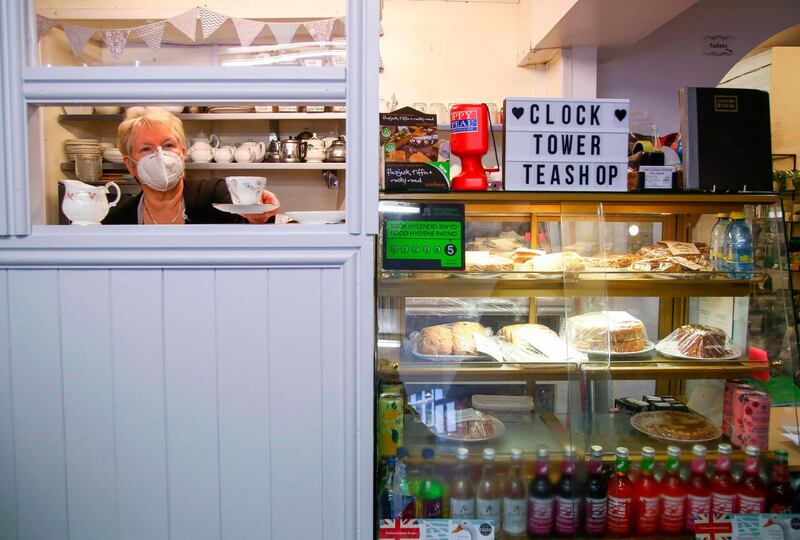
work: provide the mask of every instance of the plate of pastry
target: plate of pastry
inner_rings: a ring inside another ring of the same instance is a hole
[[[504,423],[495,417],[470,408],[456,411],[454,415],[445,415],[444,423],[437,428],[429,427],[432,434],[438,438],[443,440],[462,443],[483,442],[495,439],[503,435],[506,429]]]
[[[421,360],[446,362],[483,361],[491,360],[491,357],[478,351],[475,339],[476,335],[486,337],[491,334],[491,330],[484,327],[476,322],[466,321],[427,327],[411,335],[413,356]]]
[[[722,430],[707,418],[694,412],[674,411],[649,411],[639,413],[633,416],[630,421],[633,428],[651,437],[665,441],[684,443],[696,443],[716,440],[722,436]]]
[[[611,350],[610,352],[606,349],[589,349],[576,347],[576,350],[591,355],[604,355],[608,354],[613,357],[639,356],[651,352],[655,347],[654,343],[646,340],[643,347],[639,350],[624,351],[618,350]]]

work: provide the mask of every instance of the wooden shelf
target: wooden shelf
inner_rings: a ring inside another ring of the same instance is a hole
[[[176,115],[179,119],[186,120],[238,120],[242,121],[263,120],[346,120],[346,113],[336,112],[324,112],[320,113],[207,113],[180,113]],[[102,115],[98,114],[62,114],[58,116],[60,122],[77,122],[108,121],[121,122],[124,118],[123,114]]]
[[[690,192],[658,194],[651,193],[557,192],[507,192],[503,191],[455,192],[445,193],[380,193],[380,200],[399,201],[485,203],[512,202],[593,202],[611,203],[624,202],[633,204],[648,203],[669,207],[675,203],[701,205],[710,205],[719,203],[752,204],[777,204],[781,198],[775,193],[753,193],[731,194],[695,193]]]
[[[253,163],[198,163],[186,162],[186,170],[300,170],[346,170],[346,163],[273,163],[269,162]],[[103,171],[128,171],[123,163],[115,163],[103,162]],[[61,163],[61,172],[74,173],[74,163]]]

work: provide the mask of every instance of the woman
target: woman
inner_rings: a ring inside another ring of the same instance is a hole
[[[215,178],[185,181],[185,136],[181,120],[165,109],[158,107],[133,107],[128,110],[125,119],[118,128],[118,145],[126,167],[143,189],[141,194],[127,199],[111,209],[103,224],[112,224],[255,223],[274,222],[278,209],[260,214],[244,214],[240,216],[221,212],[212,207],[212,203],[231,203],[231,198],[224,180]],[[273,193],[263,189],[260,203],[280,206],[280,202]]]

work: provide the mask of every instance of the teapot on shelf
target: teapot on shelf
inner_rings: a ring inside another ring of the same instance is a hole
[[[252,163],[256,161],[257,153],[256,149],[249,145],[240,144],[235,150],[233,154],[234,160],[238,163]]]
[[[190,149],[204,150],[208,150],[219,147],[220,143],[218,136],[213,134],[209,137],[202,129],[196,136],[191,139],[192,143]]]
[[[290,163],[300,163],[305,161],[307,152],[308,145],[306,141],[299,140],[292,136],[289,136],[288,139],[282,140],[280,149],[281,157],[281,162]]]
[[[325,143],[319,138],[318,138],[316,133],[313,133],[311,137],[306,139],[307,148],[306,159],[309,162],[323,162],[326,157],[326,152]]]
[[[219,147],[214,150],[213,158],[215,162],[220,163],[229,163],[234,160],[234,156],[235,148],[229,145],[225,145]]]
[[[326,157],[325,161],[330,162],[345,162],[346,158],[346,141],[344,136],[342,134],[330,144],[326,152]]]
[[[240,144],[240,148],[243,147],[248,147],[252,149],[254,154],[254,159],[249,160],[255,162],[260,162],[264,159],[266,151],[266,144],[262,141],[256,142],[248,140]]]
[[[281,142],[278,138],[270,140],[268,150],[266,156],[266,160],[269,162],[281,162]]]
[[[121,190],[115,182],[109,182],[100,186],[93,186],[77,180],[63,179],[59,181],[65,186],[65,193],[62,204],[62,210],[65,216],[75,225],[98,225],[106,216],[110,208],[116,205],[121,197]],[[117,190],[116,197],[110,204],[107,195],[111,186]]]

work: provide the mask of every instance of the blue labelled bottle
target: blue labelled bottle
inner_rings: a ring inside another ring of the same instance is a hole
[[[717,213],[717,221],[712,229],[710,245],[711,251],[711,261],[714,271],[718,272],[722,272],[726,271],[724,255],[724,239],[727,228],[730,223],[729,213]]]
[[[422,454],[424,462],[422,473],[422,478],[419,485],[418,499],[421,501],[421,514],[419,517],[426,519],[443,518],[443,487],[436,473],[434,459],[435,453],[433,448],[424,448]]]
[[[741,212],[734,212],[730,213],[731,221],[725,232],[724,253],[726,271],[730,272],[729,277],[737,279],[750,279],[752,275],[753,265],[753,243],[751,230],[745,219],[745,214]]]
[[[393,513],[395,518],[410,519],[415,519],[415,499],[411,492],[405,460],[408,455],[408,450],[404,447],[399,447],[397,451],[397,462],[395,470],[393,488],[393,502],[394,508]]]
[[[379,518],[384,519],[393,519],[396,517],[394,513],[394,480],[397,461],[396,456],[389,456],[386,460],[386,464],[385,475],[382,481],[378,496],[378,506]]]

